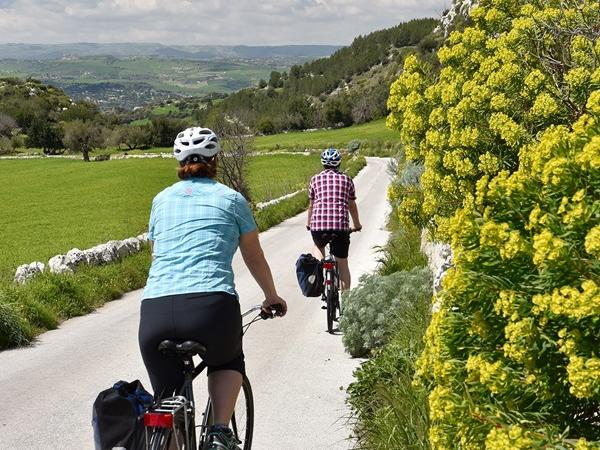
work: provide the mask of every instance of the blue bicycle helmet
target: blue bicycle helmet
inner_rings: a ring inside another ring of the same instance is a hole
[[[321,157],[321,161],[322,165],[332,167],[338,167],[341,162],[341,155],[339,151],[332,147],[322,152]]]

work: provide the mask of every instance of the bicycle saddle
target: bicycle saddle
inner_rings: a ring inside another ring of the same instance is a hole
[[[158,351],[163,354],[173,353],[179,356],[186,357],[192,357],[198,354],[201,358],[205,356],[207,352],[207,348],[203,344],[193,341],[186,341],[179,343],[169,340],[163,340],[158,346]]]

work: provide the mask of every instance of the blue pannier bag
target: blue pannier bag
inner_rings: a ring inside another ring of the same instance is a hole
[[[324,282],[322,264],[320,260],[319,260],[309,253],[309,254],[301,254],[296,263],[296,272],[298,283],[303,295],[307,297],[317,297],[322,295]]]
[[[144,412],[149,409],[153,401],[152,395],[146,391],[138,379],[132,382],[119,381],[110,388],[99,393],[93,405],[92,423],[94,432],[95,450],[111,450],[115,448],[130,450],[145,450],[145,433],[143,421]]]

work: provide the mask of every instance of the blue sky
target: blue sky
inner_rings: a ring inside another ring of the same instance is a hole
[[[112,42],[158,42],[168,44],[228,45],[334,44],[347,45],[357,35],[392,26],[412,18],[423,17],[439,17],[443,11],[451,5],[451,0],[215,0],[208,1],[172,0],[0,0],[0,43],[14,42],[25,43]]]

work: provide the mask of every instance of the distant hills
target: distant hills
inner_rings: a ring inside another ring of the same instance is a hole
[[[284,59],[306,60],[329,56],[341,47],[340,46],[324,45],[241,46],[194,46],[176,45],[172,46],[152,43],[123,43],[109,44],[87,43],[74,43],[72,44],[0,44],[0,59],[35,60],[54,60],[73,57],[112,56],[117,58],[138,57],[146,57],[172,59],[199,60],[234,59],[263,59],[267,60]]]

